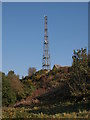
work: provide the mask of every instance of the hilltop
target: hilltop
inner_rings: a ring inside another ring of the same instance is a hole
[[[29,115],[37,116],[42,113],[42,116],[45,117],[44,115],[45,113],[46,117],[49,117],[53,115],[61,117],[64,112],[70,114],[68,115],[72,116],[71,113],[75,112],[75,116],[77,117],[81,115],[79,112],[82,111],[82,115],[89,117],[89,113],[90,97],[90,69],[88,66],[86,51],[83,48],[81,51],[77,51],[79,58],[73,57],[73,62],[72,66],[66,66],[54,65],[53,69],[48,71],[49,70],[41,70],[37,71],[29,76],[26,76],[21,79],[18,78],[20,77],[13,72],[15,71],[9,71],[9,72],[6,76],[3,72],[2,74],[3,92],[3,106],[5,107],[7,106],[16,110],[23,108],[26,110],[24,118],[26,116],[30,117]],[[23,117],[19,111],[18,112],[19,116],[21,116]],[[10,112],[6,109],[4,111]],[[6,113],[7,112],[2,113],[5,115]],[[29,108],[29,112],[28,110]]]

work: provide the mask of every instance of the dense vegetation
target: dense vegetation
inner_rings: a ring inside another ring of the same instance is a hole
[[[20,100],[26,98],[29,94],[30,96],[32,89],[35,87],[32,85],[27,83],[29,83],[29,80],[25,81],[25,84],[24,84],[19,80],[19,76],[14,74],[14,71],[9,71],[8,75],[4,75],[6,74],[2,73],[2,102],[3,106],[9,106],[15,104],[15,102],[20,101]]]
[[[58,68],[54,66],[52,70],[49,71],[45,70],[41,70],[36,72],[36,68],[29,68],[28,75],[29,76],[24,77],[21,79],[19,79],[19,75],[15,75],[14,71],[9,71],[7,75],[6,76],[3,72],[2,75],[2,82],[3,90],[2,88],[3,108],[3,117],[10,117],[12,118],[17,117],[32,118],[30,117],[49,118],[58,118],[62,117],[63,118],[72,117],[76,118],[80,117],[84,117],[89,118],[90,116],[89,117],[90,109],[89,111],[90,101],[90,68],[88,65],[88,57],[86,49],[82,49],[75,51],[74,49],[72,60],[73,58],[73,62],[71,67],[65,66],[67,67],[60,67]],[[8,106],[9,108],[5,107]]]

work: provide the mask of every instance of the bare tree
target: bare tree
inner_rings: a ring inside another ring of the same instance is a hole
[[[36,70],[36,68],[32,67],[31,66],[28,70],[28,76],[32,76],[30,75],[35,74]]]

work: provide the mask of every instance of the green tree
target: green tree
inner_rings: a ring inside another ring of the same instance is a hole
[[[76,50],[78,51],[74,50],[73,53],[74,54],[72,58],[73,58],[73,61],[71,69],[72,70],[70,80],[70,87],[72,91],[73,94],[85,94],[87,92],[86,87],[87,81],[88,67],[88,60],[86,47],[85,49],[81,48],[82,49]]]
[[[6,74],[2,74],[2,102],[3,106],[7,106],[11,104],[15,103],[16,99],[16,95],[15,94],[12,90],[11,88],[10,81],[11,80],[7,79],[9,78],[4,75]]]
[[[15,71],[9,71],[7,75],[3,74],[2,75],[2,93],[3,105],[6,106],[13,104],[17,101],[22,100],[20,99],[25,98],[25,94],[24,90],[25,88],[27,92],[27,90],[24,86],[23,84],[19,79],[19,75],[17,75],[13,72]]]

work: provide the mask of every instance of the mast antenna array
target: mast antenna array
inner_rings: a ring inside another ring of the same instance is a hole
[[[44,33],[44,41],[43,54],[42,65],[42,69],[50,70],[50,58],[49,47],[48,34],[47,21],[47,16],[44,16],[45,23],[43,24],[45,24]]]

